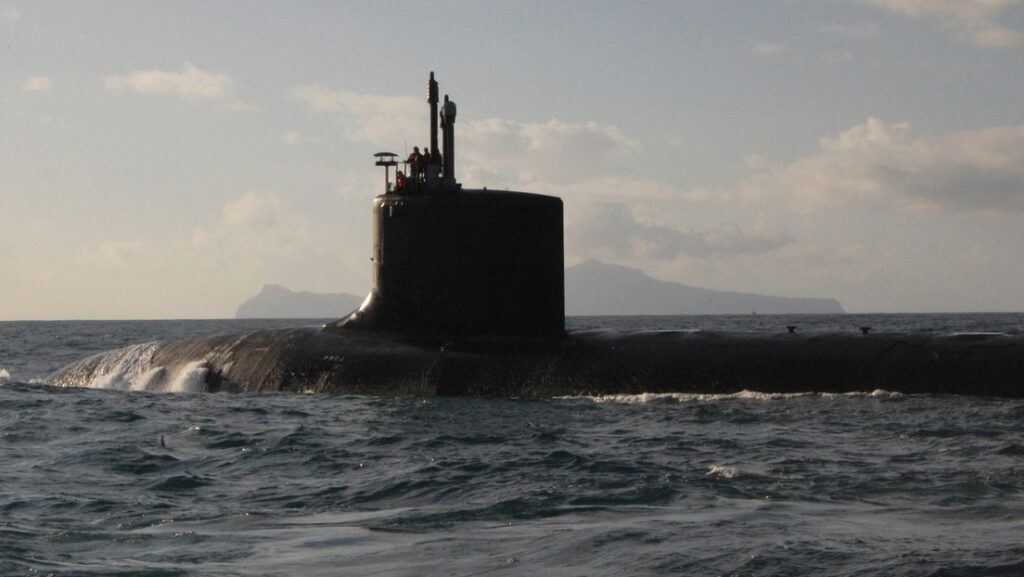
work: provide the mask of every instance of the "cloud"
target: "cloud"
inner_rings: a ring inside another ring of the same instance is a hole
[[[225,203],[218,219],[213,225],[195,230],[192,239],[193,248],[216,254],[225,262],[237,264],[246,263],[257,266],[285,257],[297,255],[311,242],[312,226],[307,218],[291,210],[274,194],[251,191],[236,199]]]
[[[226,203],[222,209],[222,223],[234,229],[239,229],[253,231],[269,229],[278,223],[282,209],[281,203],[275,196],[261,195],[254,192],[249,192],[237,200]]]
[[[382,96],[361,94],[344,90],[335,90],[316,85],[307,85],[294,88],[290,92],[291,97],[307,105],[313,112],[336,114],[344,125],[348,127],[345,136],[350,140],[373,143],[377,145],[394,147],[414,135],[424,135],[429,116],[427,107],[421,99],[405,96]]]
[[[761,56],[774,56],[783,54],[789,51],[789,48],[785,45],[777,43],[766,42],[762,42],[754,45],[752,50],[754,54]]]
[[[17,8],[10,6],[5,6],[0,9],[0,19],[14,21],[20,19],[21,13]]]
[[[957,36],[977,46],[988,48],[1024,48],[1024,34],[1001,25],[997,21],[1004,10],[1009,7],[1018,4],[1021,0],[860,0],[860,2],[880,7],[915,18],[927,18],[934,19]]]
[[[782,203],[799,212],[829,211],[850,208],[878,208],[903,210],[996,211],[1024,212],[1024,126],[1009,126],[962,132],[936,137],[916,137],[908,123],[890,124],[876,118],[869,118],[867,122],[832,137],[821,138],[819,153],[785,165],[767,168],[751,177],[739,187],[739,198],[760,203]]]
[[[288,203],[288,198],[271,192],[251,191],[223,204],[221,212],[193,231],[190,243],[179,248],[197,273],[223,279],[226,287],[232,287],[224,297],[240,302],[238,287],[257,287],[266,282],[277,282],[292,286],[296,281],[310,288],[310,283],[318,284],[322,289],[348,282],[348,290],[360,291],[365,287],[363,273],[369,272],[366,258],[370,249],[361,242],[350,242],[351,238],[365,239],[369,233],[367,218],[355,218],[321,207],[319,211],[305,212]]]
[[[587,181],[622,173],[630,159],[636,158],[643,150],[640,141],[628,136],[616,127],[601,125],[595,122],[569,123],[555,119],[542,123],[521,123],[509,120],[492,118],[468,123],[457,129],[456,141],[457,165],[470,168],[460,177],[472,184],[474,175],[495,176],[494,180],[483,180],[480,184],[494,182],[517,186],[531,186],[537,183],[556,186]]]
[[[636,212],[623,203],[595,203],[574,208],[566,223],[567,244],[578,256],[611,260],[652,258],[671,260],[683,255],[700,258],[707,258],[765,254],[792,243],[795,239],[787,233],[765,233],[746,231],[735,225],[724,225],[695,229],[673,226]]]
[[[150,252],[151,248],[147,243],[136,241],[104,241],[95,247],[83,247],[79,249],[77,264],[90,268],[114,268],[126,266],[138,261]]]
[[[50,78],[42,76],[37,76],[27,79],[22,85],[22,89],[29,92],[47,92],[51,91],[53,87],[53,83]]]
[[[204,71],[186,61],[182,72],[169,72],[157,70],[134,72],[125,76],[110,76],[105,79],[106,89],[113,92],[128,90],[148,95],[163,95],[176,96],[189,102],[202,101],[223,101],[229,98],[233,87],[233,81],[228,75]]]
[[[315,142],[315,140],[296,131],[290,131],[281,136],[281,142],[289,146],[293,146],[309,142]]]

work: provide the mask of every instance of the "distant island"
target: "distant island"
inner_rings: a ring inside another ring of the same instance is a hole
[[[264,286],[260,293],[244,302],[236,311],[235,318],[339,318],[354,310],[360,305],[365,297],[344,293],[332,293],[294,292],[280,285],[269,284]]]
[[[637,269],[590,260],[565,269],[566,314],[574,316],[609,315],[686,315],[721,314],[841,314],[845,312],[838,301],[828,298],[791,298],[706,289],[655,279]]]
[[[706,289],[655,279],[637,269],[590,260],[565,269],[565,292],[566,314],[572,316],[617,315],[774,314],[841,314],[845,311],[837,300],[828,298],[791,298]],[[340,318],[358,307],[365,297],[346,293],[294,292],[280,285],[267,284],[259,294],[247,300],[237,310],[235,318]]]

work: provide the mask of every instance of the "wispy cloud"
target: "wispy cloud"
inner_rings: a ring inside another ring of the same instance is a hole
[[[783,44],[771,42],[760,42],[753,46],[752,51],[755,55],[762,56],[775,56],[787,53],[789,51],[789,47]]]
[[[91,268],[116,268],[131,265],[151,252],[152,248],[149,244],[141,241],[101,241],[96,247],[83,247],[78,250],[77,264]]]
[[[566,243],[579,258],[595,258],[612,261],[639,259],[671,260],[681,256],[704,258],[766,254],[790,244],[796,240],[788,233],[776,232],[768,233],[746,230],[735,224],[730,224],[692,228],[674,225],[640,213],[623,203],[599,203],[574,207],[574,213],[566,219]]]
[[[287,132],[281,136],[281,142],[289,146],[294,146],[305,143],[312,142],[316,140],[295,130]]]
[[[128,90],[142,94],[153,95],[175,96],[187,101],[224,101],[230,98],[233,87],[233,80],[226,74],[205,71],[186,61],[182,72],[171,72],[158,70],[138,71],[122,76],[108,76],[105,80],[106,89],[113,92]]]
[[[405,96],[382,96],[361,94],[345,90],[327,88],[320,85],[306,85],[291,89],[290,96],[308,106],[311,111],[336,115],[345,128],[346,137],[352,140],[393,147],[408,139],[411,135],[422,134],[427,110],[421,99]]]
[[[466,145],[460,147],[461,165],[467,167],[466,180],[472,181],[474,176],[490,176],[479,183],[495,182],[515,186],[531,186],[537,183],[553,186],[559,186],[619,175],[630,159],[636,158],[643,150],[641,142],[614,126],[594,122],[570,123],[555,119],[542,123],[524,123],[503,119],[491,118],[466,123],[457,138]]]
[[[343,241],[346,231],[338,226],[338,219],[303,212],[288,203],[288,197],[269,192],[250,191],[223,204],[219,214],[210,216],[212,220],[193,230],[191,242],[180,249],[200,270],[227,278],[240,279],[255,286],[274,279],[303,279],[307,282],[317,279],[322,283],[325,276],[338,280],[325,271],[337,267],[350,267],[354,270],[365,262],[365,248],[357,242],[354,247]]]
[[[912,17],[933,19],[957,36],[977,46],[988,48],[1024,48],[1024,33],[998,23],[999,18],[1008,7],[1019,4],[1021,0],[857,0],[863,3],[877,6]]]
[[[36,76],[28,79],[22,84],[22,89],[29,92],[50,92],[53,88],[53,83],[50,78],[42,76]]]
[[[226,203],[222,210],[222,222],[230,228],[252,231],[265,230],[277,225],[282,215],[282,205],[279,199],[271,195],[263,195],[253,192],[249,192],[237,200]]]
[[[859,208],[880,208],[906,210],[993,211],[1024,212],[1024,126],[1005,126],[933,137],[916,137],[908,123],[886,123],[876,118],[834,136],[820,139],[820,152],[786,165],[770,167],[754,175],[740,187],[739,194],[744,200],[757,202],[786,203],[799,213]]]
[[[211,227],[203,227],[194,232],[192,241],[193,247],[207,249],[223,254],[232,252],[245,255],[245,260],[252,262],[261,262],[265,259],[293,252],[296,246],[303,244],[308,237],[310,227],[307,219],[287,207],[276,194],[250,191],[238,198],[224,204],[217,222]]]

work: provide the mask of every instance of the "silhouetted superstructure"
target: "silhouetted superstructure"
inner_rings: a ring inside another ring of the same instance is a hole
[[[518,192],[463,189],[454,174],[456,104],[446,96],[438,111],[438,86],[431,72],[428,88],[430,115],[430,148],[407,159],[392,184],[389,169],[399,164],[394,153],[377,153],[377,166],[385,166],[385,192],[373,201],[373,281],[370,294],[358,310],[330,327],[377,329],[443,337],[509,337],[521,339],[561,339],[564,333],[563,205],[557,197]],[[437,153],[438,127],[442,135],[442,152]]]

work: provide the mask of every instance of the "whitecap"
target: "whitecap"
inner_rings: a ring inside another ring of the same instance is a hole
[[[586,397],[598,403],[639,404],[674,403],[682,403],[697,400],[701,400],[701,397],[714,397],[714,395],[703,395],[679,393],[641,393],[639,394],[618,394],[590,396]]]
[[[661,404],[717,401],[733,399],[767,401],[812,396],[817,396],[819,393],[809,392],[785,393],[769,393],[746,390],[733,393],[651,393],[600,395],[585,397],[599,403],[640,404]]]
[[[107,355],[95,369],[95,374],[99,374],[86,385],[91,388],[125,390],[137,390],[136,383],[140,377],[150,372],[153,353],[158,345],[157,341],[130,346]]]
[[[176,373],[174,378],[165,389],[170,392],[183,392],[188,393],[201,392],[209,374],[209,366],[204,361],[195,361],[188,364]]]
[[[144,391],[155,390],[160,390],[164,381],[167,372],[166,368],[161,366],[152,368],[133,379],[131,385],[131,390],[135,391],[146,390]]]
[[[820,393],[821,396],[825,398],[856,398],[860,397],[881,398],[896,398],[904,396],[903,393],[881,389],[876,389],[870,392],[864,391],[856,391],[840,393]]]
[[[781,393],[762,392],[745,390],[727,396],[734,398],[753,400],[775,400],[797,398],[811,396],[818,396],[820,393],[812,392],[803,392]]]
[[[733,466],[719,465],[715,464],[710,466],[708,471],[707,476],[714,476],[727,479],[733,479],[740,473],[738,468]]]
[[[0,385],[9,384],[12,380],[10,375],[8,371],[0,366]]]
[[[203,361],[193,361],[173,372],[162,366],[152,367],[143,372],[131,374],[121,373],[113,376],[119,388],[134,391],[167,392],[201,392],[209,371],[208,365]]]

